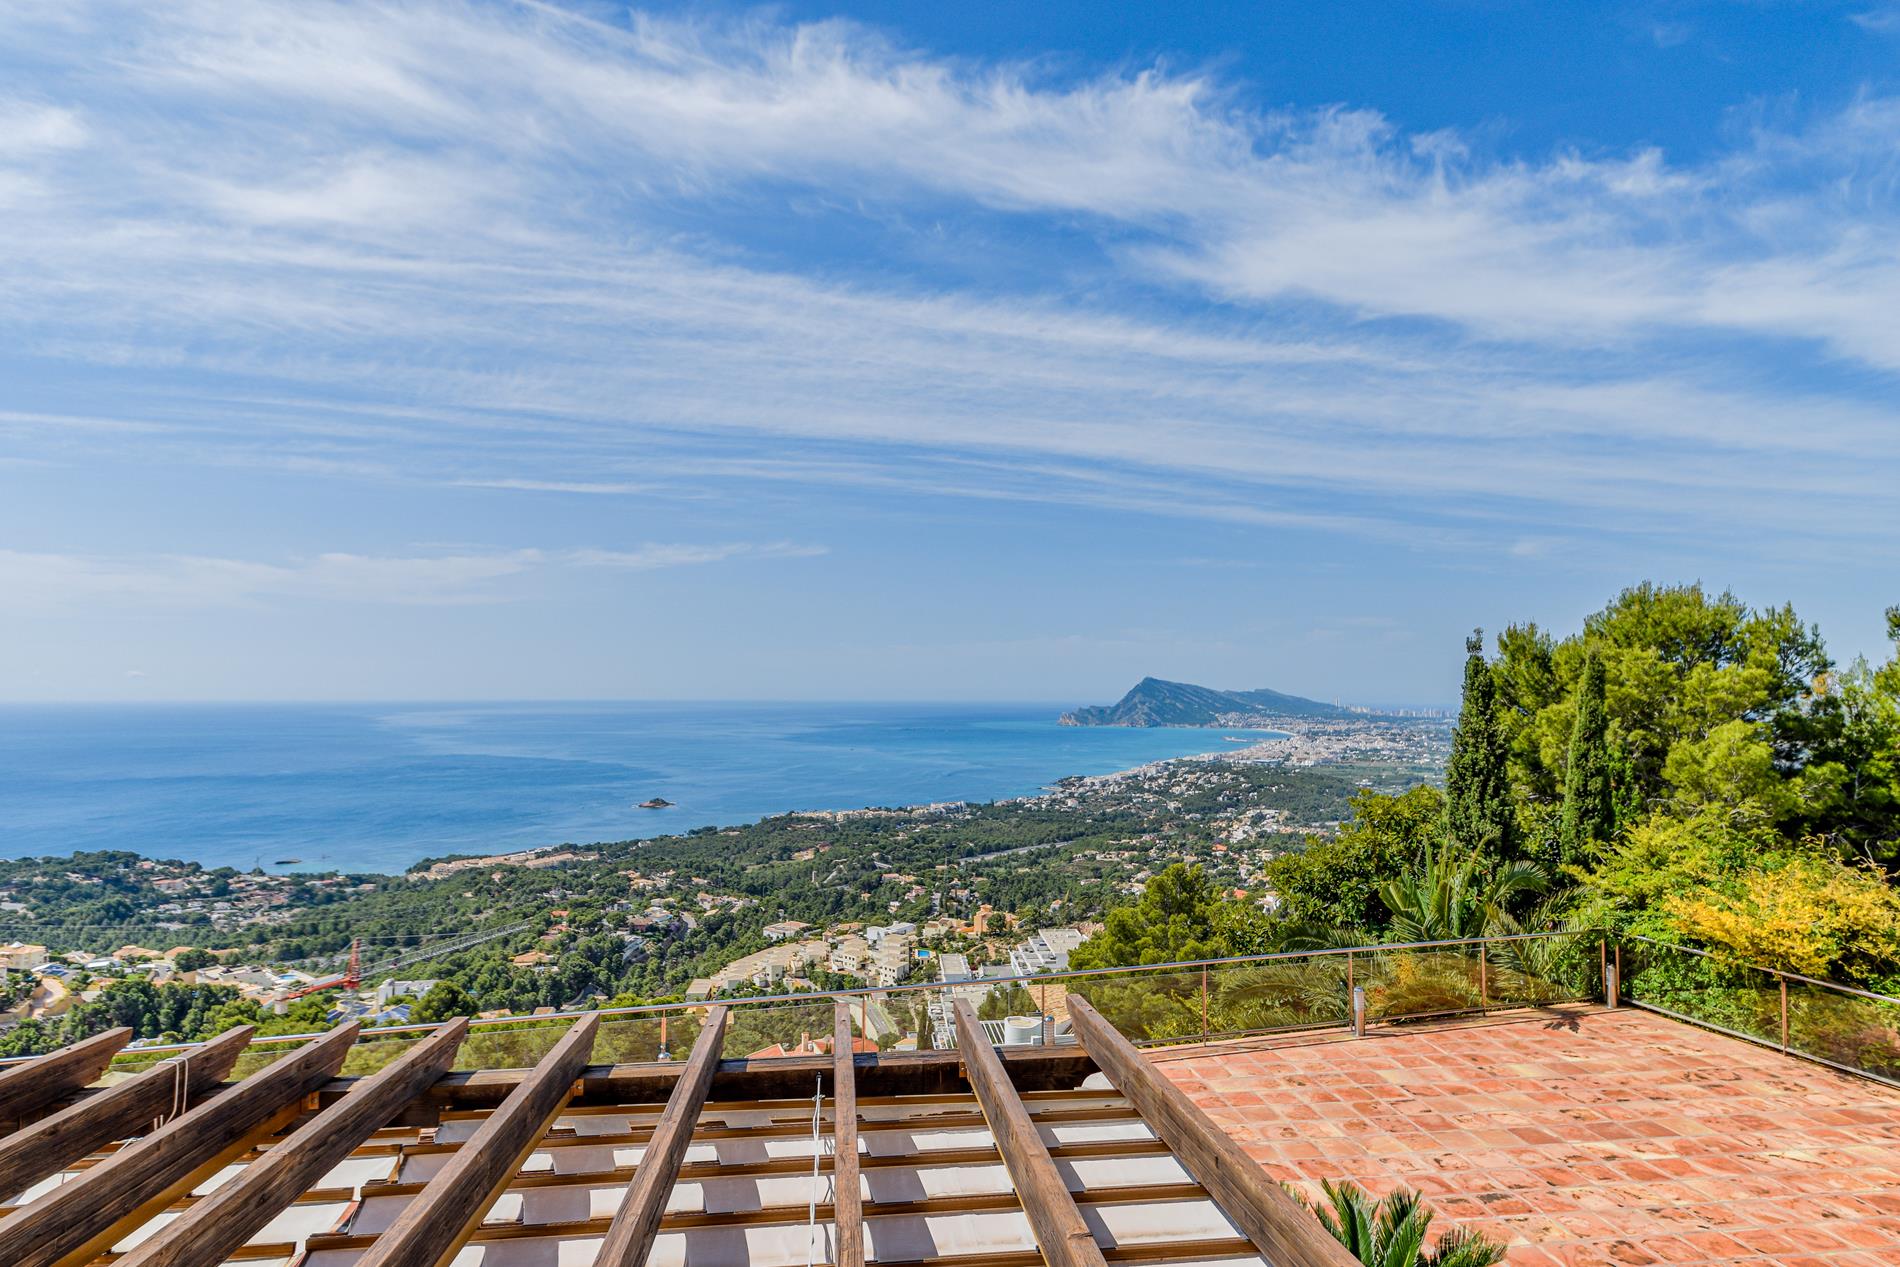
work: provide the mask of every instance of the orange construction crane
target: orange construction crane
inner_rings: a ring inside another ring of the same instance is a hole
[[[353,938],[347,970],[342,975],[313,982],[284,996],[285,1001],[290,1001],[336,988],[354,990],[360,987],[360,938]]]

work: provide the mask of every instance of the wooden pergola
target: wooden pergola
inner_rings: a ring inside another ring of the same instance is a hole
[[[224,1081],[252,1036],[241,1028],[105,1089],[87,1089],[130,1036],[118,1030],[0,1072],[0,1261],[10,1267],[210,1267],[230,1263],[317,1267],[774,1267],[920,1264],[948,1267],[1102,1267],[1110,1263],[1343,1267],[1356,1261],[1082,998],[1069,998],[1077,1045],[993,1049],[967,1002],[956,1003],[957,1052],[853,1054],[847,1005],[838,1002],[831,1053],[760,1060],[721,1060],[727,1009],[710,1006],[686,1061],[589,1066],[599,1018],[581,1017],[532,1069],[450,1072],[468,1024],[443,1025],[373,1076],[338,1077],[358,1030],[349,1024],[299,1047],[239,1082]]]

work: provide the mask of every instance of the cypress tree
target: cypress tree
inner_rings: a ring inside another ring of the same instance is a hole
[[[1511,858],[1517,853],[1515,816],[1510,791],[1505,740],[1500,723],[1495,675],[1482,653],[1482,630],[1476,630],[1466,643],[1467,654],[1461,708],[1446,772],[1446,826],[1449,839],[1463,849],[1480,851],[1495,858]]]
[[[1584,861],[1594,843],[1609,840],[1616,818],[1605,699],[1605,669],[1599,656],[1593,651],[1587,655],[1577,692],[1576,713],[1570,740],[1560,827],[1560,846],[1563,861],[1574,864]]]

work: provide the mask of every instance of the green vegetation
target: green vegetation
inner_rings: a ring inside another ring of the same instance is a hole
[[[318,994],[293,1002],[282,1017],[261,1012],[257,1004],[241,997],[235,987],[220,985],[153,984],[145,980],[131,979],[114,984],[93,1001],[81,1001],[54,1020],[27,1020],[0,1034],[0,1058],[38,1054],[115,1027],[131,1027],[135,1039],[177,1042],[202,1040],[242,1024],[256,1025],[259,1036],[307,1033],[327,1027],[335,996]]]
[[[1376,1201],[1355,1185],[1322,1181],[1326,1200],[1311,1206],[1325,1229],[1367,1267],[1490,1267],[1505,1260],[1507,1248],[1465,1229],[1448,1232],[1428,1247],[1427,1240],[1432,1213],[1416,1192],[1400,1189]]]
[[[1634,967],[1657,1002],[1687,1010],[1698,996],[1731,1000],[1725,1023],[1757,1033],[1767,967],[1895,994],[1900,981],[1900,608],[1887,613],[1895,653],[1881,666],[1834,667],[1817,632],[1786,607],[1752,610],[1729,594],[1643,585],[1624,592],[1563,639],[1527,624],[1506,629],[1490,659],[1475,636],[1466,646],[1464,697],[1442,795],[1428,786],[1355,795],[1350,822],[1264,864],[1279,905],[1267,916],[1251,901],[1223,900],[1193,874],[1161,873],[1136,905],[1110,914],[1105,931],[1076,952],[1077,964],[1134,964],[1266,949],[1296,951],[1332,945],[1436,941],[1544,930],[1605,929],[1706,951],[1707,956],[1646,957]],[[1376,981],[1389,1014],[1412,1014],[1509,989],[1518,997],[1557,997],[1584,988],[1594,970],[1571,938],[1496,947],[1488,983],[1460,949],[1383,959],[1392,973]],[[1194,984],[1173,1002],[1118,1004],[1155,1038],[1200,1028],[1223,1028],[1223,991]],[[1341,1015],[1345,992],[1316,959],[1278,997],[1279,1017]],[[1900,1017],[1868,1014],[1857,1050],[1900,1050]]]
[[[465,950],[409,964],[388,975],[439,982],[410,1006],[409,1019],[680,1000],[690,982],[767,945],[762,929],[784,918],[814,925],[970,919],[985,905],[1031,929],[1100,919],[1136,874],[1190,861],[1203,865],[1214,887],[1245,885],[1258,858],[1298,844],[1303,832],[1345,818],[1362,777],[1395,789],[1403,780],[1394,771],[1185,762],[1116,782],[1071,781],[1047,796],[999,804],[830,816],[784,815],[737,828],[705,828],[659,840],[591,845],[558,866],[485,865],[432,876],[423,862],[404,877],[226,875],[124,853],[0,862],[0,892],[30,907],[3,935],[46,944],[52,957],[70,950],[98,954],[131,942],[161,950],[193,945],[172,960],[180,972],[253,964],[297,966],[319,977],[342,970],[352,938],[362,937],[365,966],[420,949],[432,937],[526,924],[526,928]],[[256,1007],[222,1008],[233,988],[152,983],[132,970],[114,968],[101,978],[75,969],[65,982],[74,993],[105,992],[58,1018],[20,1023],[4,1041],[12,1054],[46,1050],[105,1026],[113,1007],[139,1001],[139,1037],[197,1040],[256,1016]],[[258,921],[226,926],[176,910],[181,887],[228,905],[256,904]],[[1245,853],[1213,848],[1235,815],[1257,812],[1279,816]],[[981,964],[1007,960],[1008,940],[948,934],[935,943]],[[96,927],[77,915],[97,908],[101,892],[133,895],[141,921]],[[274,1033],[324,1028],[332,995],[266,1021]],[[34,983],[17,972],[0,984],[6,1006],[22,1005]],[[820,966],[808,971],[810,989],[864,985]],[[204,1005],[146,1006],[153,989],[165,999],[199,997]]]
[[[1482,631],[1476,631],[1466,643],[1467,652],[1461,708],[1446,772],[1446,835],[1465,849],[1494,858],[1510,858],[1516,853],[1519,834],[1511,797],[1506,745],[1495,675],[1482,654]]]
[[[1311,837],[1303,850],[1288,853],[1268,864],[1267,873],[1281,900],[1281,910],[1290,922],[1343,929],[1376,927],[1387,915],[1379,894],[1381,887],[1427,853],[1441,837],[1446,804],[1444,795],[1432,786],[1423,784],[1396,795],[1362,791],[1351,800],[1351,817],[1335,834]]]
[[[1615,796],[1606,704],[1606,676],[1601,657],[1593,652],[1586,657],[1569,748],[1560,825],[1558,862],[1576,865],[1583,863],[1601,844],[1615,837]]]
[[[39,1051],[121,1022],[145,1037],[201,1038],[241,1022],[285,1032],[321,1027],[333,1001],[321,995],[266,1018],[219,980],[219,970],[248,962],[336,972],[355,937],[370,964],[421,948],[447,931],[513,930],[480,944],[395,971],[440,982],[410,1006],[412,1019],[681,1000],[689,983],[765,946],[767,925],[913,922],[978,966],[1008,957],[1007,920],[1031,928],[1105,920],[1071,960],[1080,969],[1557,929],[1608,929],[1711,952],[1633,966],[1658,1001],[1727,989],[1737,1024],[1758,1025],[1752,964],[1893,992],[1900,980],[1900,608],[1888,613],[1896,652],[1880,665],[1834,666],[1819,636],[1787,607],[1753,610],[1731,595],[1645,584],[1623,592],[1567,637],[1522,624],[1466,646],[1463,699],[1441,791],[1429,776],[1446,737],[1441,723],[1373,722],[1328,765],[1181,762],[1109,780],[1068,780],[1046,796],[996,804],[769,818],[757,824],[585,847],[553,867],[494,861],[401,876],[263,876],[108,853],[0,862],[0,895],[26,909],[4,932],[61,951],[192,945],[173,962],[206,981],[157,983],[118,967],[104,983],[75,968],[66,985],[79,997],[61,1017],[20,1022],[1,1039],[7,1052]],[[1108,1014],[1153,1037],[1342,1019],[1350,992],[1344,962],[1320,956],[1199,973],[1137,991],[1119,974],[1092,979],[1084,991]],[[1594,978],[1594,942],[1556,938],[1495,950],[1483,969],[1463,951],[1361,957],[1353,976],[1380,1015],[1406,1015],[1467,1000],[1572,998]],[[856,985],[816,964],[780,991]],[[32,985],[17,976],[0,984],[0,1001],[23,1013]],[[1362,723],[1326,717],[1311,724],[1330,741]],[[989,907],[988,933],[963,924]]]

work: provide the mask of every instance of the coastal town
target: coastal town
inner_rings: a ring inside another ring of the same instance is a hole
[[[1447,729],[1440,720],[1354,717],[1288,720],[1287,737],[1240,743],[1211,757],[1170,760],[1102,776],[1068,778],[1037,794],[993,803],[942,802],[908,807],[808,811],[652,840],[551,847],[427,861],[398,876],[247,872],[120,853],[0,863],[0,968],[0,1035],[26,1024],[50,1033],[73,1009],[131,998],[119,986],[225,1000],[275,1025],[402,1024],[458,1012],[491,1018],[601,1007],[849,989],[952,988],[982,1003],[1002,979],[1065,970],[1068,952],[1097,930],[1102,914],[1173,863],[1200,867],[1227,897],[1271,908],[1278,899],[1264,875],[1270,860],[1338,827],[1358,791],[1402,789],[1441,756]],[[925,1012],[878,1006],[866,1015],[877,1041],[929,1044],[933,1023]],[[146,1043],[180,1033],[168,1012],[153,1003]]]

